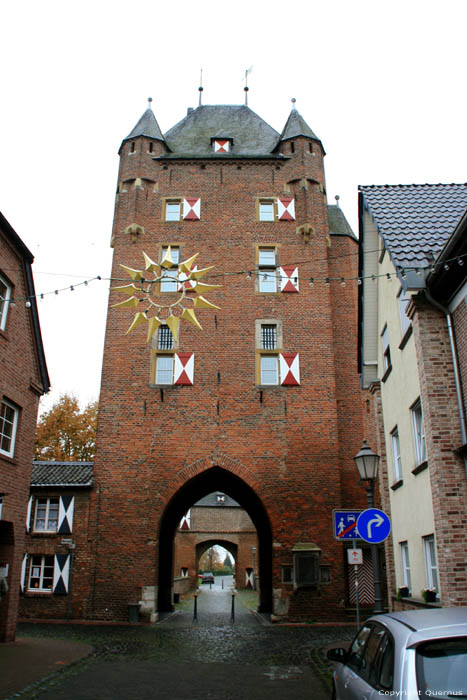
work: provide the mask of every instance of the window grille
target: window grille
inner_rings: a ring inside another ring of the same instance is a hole
[[[173,335],[170,329],[167,325],[163,325],[159,327],[158,344],[158,349],[168,350],[169,349],[173,349],[174,343]]]
[[[262,348],[270,350],[276,349],[277,345],[277,329],[276,325],[261,325],[261,336]]]

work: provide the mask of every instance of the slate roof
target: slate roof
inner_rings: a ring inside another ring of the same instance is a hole
[[[93,462],[86,462],[82,461],[72,462],[48,461],[33,461],[31,480],[31,487],[88,487],[92,486],[93,480]]]
[[[330,235],[346,235],[356,240],[358,240],[340,207],[336,205],[328,205],[328,214],[330,230]]]
[[[190,111],[186,117],[165,133],[165,140],[173,153],[163,157],[168,158],[184,155],[189,155],[224,158],[243,156],[254,156],[278,158],[283,156],[271,154],[279,139],[279,134],[260,117],[246,105],[202,105]],[[233,141],[233,148],[229,154],[213,154],[211,146],[211,138],[223,132],[227,133]]]
[[[297,110],[293,109],[289,116],[279,139],[281,141],[299,136],[305,136],[321,143],[320,139],[317,137]]]
[[[456,184],[384,185],[360,186],[359,191],[363,200],[363,207],[367,209],[374,220],[395,265],[402,267],[427,267],[443,248],[467,207],[467,183]]]
[[[200,507],[241,507],[239,503],[232,498],[226,494],[222,494],[225,499],[223,503],[218,503],[217,498],[218,492],[213,492],[204,497],[195,503],[194,507],[202,506]]]
[[[164,138],[154,114],[151,108],[148,108],[141,117],[131,132],[124,140],[125,141],[140,136],[144,136],[158,140],[164,141]]]

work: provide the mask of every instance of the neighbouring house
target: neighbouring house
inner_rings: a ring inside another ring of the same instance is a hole
[[[12,641],[15,637],[22,566],[24,561],[24,549],[25,527],[39,398],[49,390],[50,386],[41,335],[32,271],[33,256],[4,216],[0,214],[0,452],[0,578],[4,581],[0,595],[0,641]]]
[[[89,556],[89,544],[88,540],[90,493],[93,483],[93,462],[33,461],[31,478],[21,587],[20,614],[21,618],[78,618],[82,616],[82,587],[88,576]]]
[[[427,184],[423,185],[362,186],[359,193],[361,286],[360,301],[360,364],[363,387],[373,402],[381,461],[381,502],[392,518],[392,534],[386,545],[389,591],[396,606],[413,607],[431,596],[444,606],[467,605],[467,504],[465,398],[467,372],[466,293],[467,246],[466,237],[467,184]]]

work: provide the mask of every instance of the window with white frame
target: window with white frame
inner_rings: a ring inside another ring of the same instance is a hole
[[[54,555],[32,555],[30,565],[29,590],[40,591],[46,591],[51,592],[52,590],[54,574]]]
[[[426,450],[426,444],[423,420],[422,409],[420,400],[418,400],[412,407],[411,411],[412,415],[415,449],[417,465],[421,464],[426,461],[427,457]]]
[[[161,325],[158,330],[158,343],[157,348],[163,350],[169,350],[174,348],[174,340],[172,332],[167,325]]]
[[[397,427],[391,432],[392,450],[393,459],[394,481],[396,482],[402,479],[402,469],[400,447],[400,443],[398,429]]]
[[[410,593],[411,589],[411,577],[410,564],[408,543],[409,542],[405,541],[400,543],[401,568],[402,574],[402,582],[403,586],[407,586]]]
[[[260,199],[258,203],[258,215],[259,221],[272,222],[276,221],[275,203],[275,199]]]
[[[279,382],[279,363],[277,355],[261,355],[260,362],[260,384],[265,385],[277,385]]]
[[[39,498],[36,500],[36,504],[34,524],[34,531],[52,532],[57,532],[59,513],[59,499],[58,498]]]
[[[174,268],[164,268],[162,271],[162,277],[160,285],[160,292],[177,292],[179,287],[178,276],[178,266],[180,255],[180,248],[171,246],[170,250],[171,254],[171,258],[174,264]],[[162,260],[166,254],[168,249],[167,247],[162,247]]]
[[[16,406],[5,399],[3,399],[0,406],[0,453],[7,456],[12,457],[14,453],[16,435],[18,422],[19,410]]]
[[[165,200],[165,221],[181,221],[182,203],[180,199],[175,199],[171,200]]]
[[[386,324],[381,335],[381,339],[383,360],[383,369],[384,373],[388,372],[391,368],[391,358],[389,342],[389,334],[387,325]]]
[[[9,306],[10,304],[12,287],[2,275],[0,275],[0,330],[5,330]]]
[[[270,247],[258,249],[258,291],[264,293],[275,293],[277,290],[277,252],[276,248]]]
[[[174,355],[157,355],[156,362],[156,384],[165,384],[170,385],[173,383]]]
[[[424,537],[425,558],[426,572],[427,588],[431,588],[436,590],[437,594],[439,593],[438,570],[434,535]]]
[[[411,300],[410,295],[402,290],[401,291],[398,297],[399,311],[401,327],[402,335],[403,337],[411,325],[411,321],[406,313],[407,308]]]

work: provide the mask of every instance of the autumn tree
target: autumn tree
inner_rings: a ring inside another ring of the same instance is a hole
[[[36,430],[35,449],[35,460],[75,461],[89,461],[94,458],[97,423],[97,411],[98,405],[97,401],[89,403],[81,412],[77,397],[67,394],[63,394],[50,410],[42,414],[39,419]]]
[[[199,569],[203,571],[213,571],[223,567],[222,565],[218,550],[214,547],[211,547],[201,556],[199,564]]]

